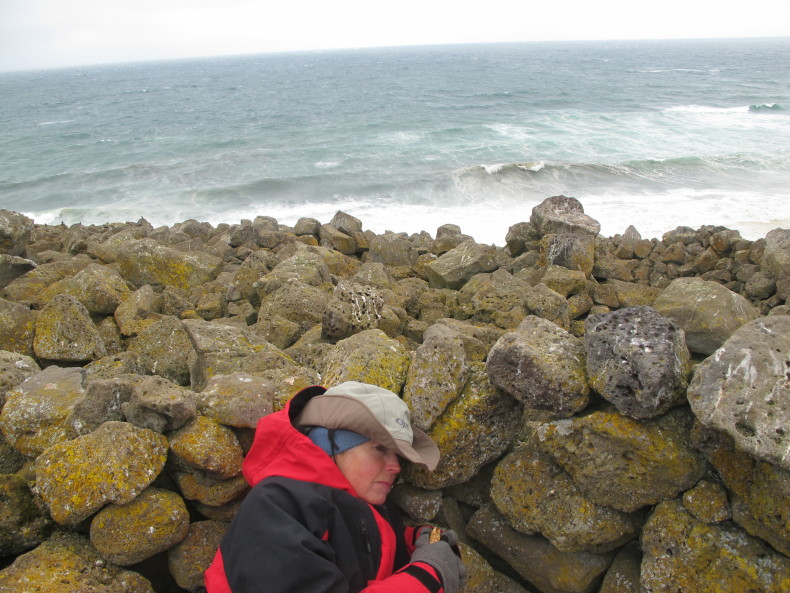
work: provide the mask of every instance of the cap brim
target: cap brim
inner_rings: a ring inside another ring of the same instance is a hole
[[[393,438],[392,434],[383,426],[369,408],[355,398],[338,394],[323,395],[313,398],[295,420],[294,425],[298,427],[309,426],[319,426],[351,430],[367,437],[377,443],[397,451],[404,458],[415,463],[421,464],[431,471],[437,467],[440,456],[439,449],[426,433],[412,425],[413,442]]]

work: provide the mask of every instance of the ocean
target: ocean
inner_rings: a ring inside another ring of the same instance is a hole
[[[146,219],[157,227],[195,218],[215,225],[270,215],[288,226],[305,216],[328,222],[338,209],[358,217],[372,232],[435,232],[441,224],[454,223],[481,243],[503,245],[510,225],[529,220],[532,208],[549,196],[561,194],[579,199],[587,213],[600,222],[603,236],[614,236],[633,224],[644,238],[657,238],[678,226],[720,225],[740,231],[743,238],[758,239],[775,227],[790,228],[790,38],[767,39],[526,43],[412,47],[303,52],[193,59],[0,74],[0,207],[24,213],[40,224],[96,224]]]

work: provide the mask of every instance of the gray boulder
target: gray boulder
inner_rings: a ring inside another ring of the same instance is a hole
[[[655,299],[653,306],[659,313],[674,320],[684,332],[689,350],[700,354],[709,355],[716,351],[737,328],[758,316],[757,310],[743,297],[717,282],[703,280],[699,278],[675,278]]]
[[[312,287],[316,287],[331,281],[331,273],[323,258],[319,254],[303,249],[276,265],[269,273],[252,284],[259,302],[264,302],[267,297],[281,288],[296,281]]]
[[[658,418],[646,421],[637,421],[613,412],[598,411],[585,416],[544,423],[537,430],[540,446],[560,464],[589,499],[595,503],[628,513],[673,497],[697,483],[707,469],[704,458],[691,444],[689,434],[693,418],[685,408],[677,408]]]
[[[76,297],[60,294],[53,297],[40,313],[36,322],[36,330],[33,342],[33,348],[37,358],[45,360],[70,363],[79,362],[87,362],[101,358],[107,354],[105,346],[97,327],[93,322],[87,309]]]
[[[787,300],[790,296],[790,230],[786,229],[774,229],[767,234],[765,238],[765,246],[762,263],[764,269],[776,282],[777,296],[782,299]]]
[[[24,305],[0,298],[0,340],[3,350],[13,352],[30,357],[35,356],[33,345],[36,324],[39,312],[33,311]]]
[[[117,262],[122,276],[138,288],[147,284],[158,287],[173,287],[188,290],[215,279],[221,270],[223,263],[220,258],[201,251],[187,253],[162,245],[152,239],[144,239],[126,244],[117,254]]]
[[[713,427],[730,435],[740,449],[759,459],[790,469],[790,388],[788,384],[788,369],[790,365],[790,316],[777,315],[757,319],[738,328],[713,356],[708,357],[697,368],[688,390],[688,400],[695,415],[703,425]]]
[[[37,264],[31,260],[16,256],[5,254],[0,254],[0,290],[4,288],[13,281],[24,274],[36,268]]]
[[[114,313],[114,318],[121,334],[125,336],[134,336],[161,318],[160,312],[162,300],[161,295],[155,293],[151,285],[145,285],[135,291],[123,302],[117,307]]]
[[[478,244],[473,241],[466,241],[457,247],[445,253],[436,260],[426,264],[425,268],[430,285],[435,288],[446,288],[458,290],[476,274],[491,272],[497,268],[497,263],[494,254],[494,248]]]
[[[588,317],[585,326],[585,344],[587,355],[587,373],[590,386],[603,397],[615,405],[622,414],[635,418],[649,418],[662,414],[684,399],[690,371],[690,360],[683,333],[671,319],[661,316],[651,307],[633,307]]]
[[[67,294],[75,297],[83,304],[91,315],[112,315],[120,303],[129,297],[130,291],[125,282],[115,270],[107,266],[96,264],[91,264],[76,273],[50,285],[42,293],[41,300],[45,303],[58,294]]]
[[[237,372],[226,375],[217,375],[210,378],[204,389],[194,395],[197,412],[202,415],[209,417],[224,425],[238,427],[255,428],[259,419],[273,412],[274,390],[270,381],[264,377],[241,372]]]
[[[128,399],[120,404],[120,408],[126,420],[136,426],[157,432],[161,432],[178,429],[192,420],[196,415],[196,408],[193,391],[177,385],[162,377],[156,375],[140,377],[131,383],[131,393]]]
[[[388,267],[412,267],[416,264],[418,256],[418,251],[409,240],[398,234],[390,233],[384,233],[386,234],[374,236],[369,242],[368,261],[372,263],[380,263]]]
[[[361,331],[377,328],[382,316],[384,302],[379,290],[371,286],[365,286],[351,281],[341,281],[334,290],[332,297],[327,304],[322,316],[322,337],[332,341],[341,340]]]
[[[589,391],[585,369],[585,352],[582,342],[552,322],[535,316],[528,316],[515,331],[506,333],[498,340],[489,353],[486,366],[490,382],[523,403],[526,407],[550,411],[561,416],[571,416],[585,408],[589,401]]]
[[[33,228],[34,221],[22,214],[4,209],[0,209],[0,253],[14,256],[18,256],[22,255],[30,242]]]
[[[169,570],[176,582],[181,588],[190,591],[196,591],[205,584],[203,574],[214,559],[219,544],[228,526],[226,522],[214,520],[193,521],[190,525],[186,537],[168,550],[167,557]]]
[[[38,373],[41,369],[33,358],[22,354],[5,350],[0,350],[0,410],[5,402],[5,392],[15,387],[28,378]]]
[[[596,236],[600,231],[600,224],[584,213],[583,205],[575,198],[560,195],[548,198],[532,210],[530,221],[538,236],[550,234],[562,234],[567,233]]]
[[[751,537],[730,522],[712,525],[699,522],[676,499],[661,503],[653,512],[642,531],[641,546],[644,554],[641,569],[641,590],[645,593],[668,593],[676,591],[758,591],[766,593],[782,593],[790,584],[790,559],[773,551],[759,539]]]
[[[612,561],[613,554],[594,554],[587,552],[562,552],[541,535],[527,535],[514,530],[496,509],[489,505],[478,510],[469,521],[467,532],[475,539],[502,558],[507,559],[508,564],[524,579],[542,593],[591,593]]]
[[[189,354],[193,349],[189,336],[184,327],[183,322],[171,316],[164,316],[144,329],[128,343],[127,350],[137,354],[138,361],[147,374],[156,374],[179,385],[188,385],[190,381],[190,371],[188,363]]]
[[[540,244],[540,257],[539,264],[545,266],[554,265],[563,267],[568,269],[581,271],[587,276],[592,273],[595,262],[595,236],[591,234],[583,234],[566,232],[544,234]]]

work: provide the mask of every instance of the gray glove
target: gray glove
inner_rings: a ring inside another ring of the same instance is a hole
[[[465,583],[466,579],[466,570],[458,554],[454,551],[449,542],[452,540],[453,544],[457,546],[457,535],[450,530],[444,532],[441,540],[433,544],[429,543],[430,529],[424,529],[415,542],[416,549],[411,557],[411,562],[423,562],[433,567],[440,575],[445,593],[458,593]]]

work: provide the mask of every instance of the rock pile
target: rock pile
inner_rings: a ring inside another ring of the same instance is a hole
[[[535,207],[530,221],[511,226],[503,248],[478,244],[453,224],[415,235],[365,232],[360,221],[340,211],[327,225],[306,217],[290,229],[267,217],[218,227],[192,220],[157,229],[145,222],[95,226],[42,226],[17,213],[0,210],[0,591],[197,592],[223,532],[249,488],[239,471],[258,419],[278,409],[303,386],[353,380],[375,383],[401,394],[443,454],[435,473],[407,466],[393,495],[411,519],[449,525],[460,534],[470,577],[466,592],[605,593],[691,591],[789,591],[790,576],[790,231],[777,229],[755,242],[721,227],[679,228],[658,240],[642,239],[633,227],[612,238],[599,237],[599,226],[574,198],[556,196]]]

